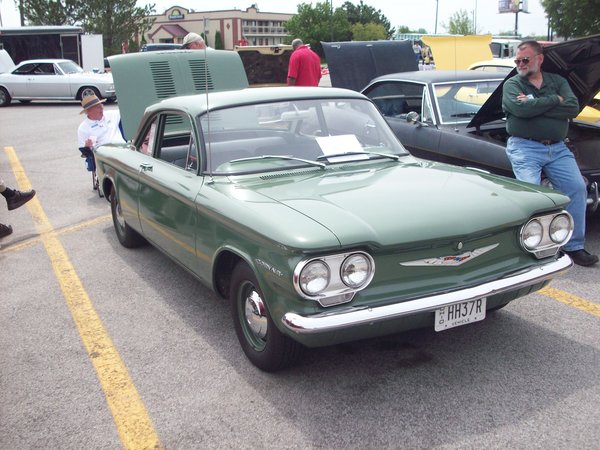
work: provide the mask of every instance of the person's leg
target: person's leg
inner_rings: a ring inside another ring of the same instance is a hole
[[[0,238],[6,237],[6,236],[10,235],[13,231],[11,226],[9,225],[1,224],[0,222]],[[2,194],[6,189],[6,185],[5,185],[3,180],[0,177],[0,194]]]
[[[540,185],[542,169],[547,162],[545,149],[539,143],[525,139],[514,137],[510,137],[507,142],[506,153],[511,163],[513,171],[518,180]]]
[[[573,251],[583,249],[585,241],[585,223],[587,192],[585,183],[576,162],[574,155],[562,142],[548,147],[551,157],[551,159],[543,170],[545,174],[551,183],[553,188],[563,193],[569,197],[571,201],[566,208],[573,218],[574,224],[574,229],[572,237],[564,247],[565,251]]]
[[[20,191],[12,189],[7,187],[4,182],[0,178],[0,195],[4,196],[6,200],[7,204],[8,210],[13,210],[25,204],[35,196],[35,190],[25,191]]]

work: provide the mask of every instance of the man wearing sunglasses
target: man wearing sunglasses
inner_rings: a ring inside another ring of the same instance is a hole
[[[571,200],[566,209],[572,215],[574,223],[573,235],[563,249],[572,259],[574,263],[583,266],[590,266],[598,262],[598,257],[585,250],[585,221],[587,192],[585,183],[577,165],[574,155],[564,143],[568,131],[569,119],[576,117],[579,112],[578,101],[566,80],[557,74],[542,72],[541,67],[544,59],[543,50],[537,41],[524,41],[518,47],[515,62],[518,74],[506,81],[503,87],[502,107],[506,115],[506,128],[509,135],[506,151],[517,179],[540,185],[542,171],[554,188],[566,194]]]

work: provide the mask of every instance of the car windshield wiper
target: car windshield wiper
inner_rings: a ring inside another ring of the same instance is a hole
[[[295,157],[290,155],[263,155],[259,156],[235,159],[230,161],[230,163],[234,163],[247,161],[267,159],[277,159],[290,160],[302,162],[311,165],[317,166],[323,169],[326,169],[326,164],[311,160],[304,159]]]
[[[343,157],[347,156],[364,155],[370,156],[371,155],[383,157],[391,159],[398,161],[400,160],[400,156],[393,154],[383,153],[379,152],[365,151],[353,151],[351,152],[342,152],[334,154],[321,155],[317,157],[318,162],[320,160],[326,159]]]

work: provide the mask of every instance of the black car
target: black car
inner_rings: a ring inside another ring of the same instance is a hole
[[[507,137],[504,115],[501,105],[502,87],[505,79],[502,74],[474,71],[441,71],[434,70],[395,73],[376,77],[361,91],[373,100],[403,144],[415,155],[426,159],[479,168],[501,175],[513,176],[511,165],[505,153]],[[600,35],[557,44],[545,49],[544,71],[560,74],[566,78],[578,99],[581,109],[594,101],[593,97],[600,89]],[[571,122],[566,143],[573,152],[588,186],[588,206],[594,211],[599,202],[598,187],[600,183],[600,124],[581,121],[576,119]],[[506,78],[515,74],[514,69]]]

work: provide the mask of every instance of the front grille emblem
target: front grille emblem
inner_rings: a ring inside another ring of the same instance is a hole
[[[405,266],[458,266],[464,263],[484,254],[497,247],[500,244],[496,243],[491,245],[462,253],[458,255],[452,255],[437,257],[423,259],[404,262],[399,263],[400,265]],[[463,243],[459,242],[459,246]]]

